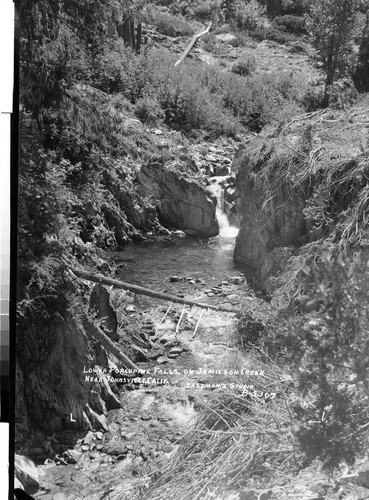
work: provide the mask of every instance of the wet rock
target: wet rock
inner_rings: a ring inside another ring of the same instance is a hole
[[[237,276],[233,276],[235,277],[230,277],[228,278],[228,282],[232,284],[240,284],[244,283],[245,279],[243,277]]]
[[[111,444],[107,444],[102,447],[102,451],[107,454],[112,456],[127,455],[128,451],[128,449],[124,444],[110,443]]]
[[[16,477],[22,485],[25,491],[30,494],[34,493],[38,490],[39,486],[39,474],[36,466],[33,461],[29,458],[25,456],[16,454],[15,457],[14,467],[15,469],[15,475]]]
[[[168,361],[167,357],[162,356],[158,358],[157,359],[157,363],[160,364],[164,364],[168,362]]]
[[[88,445],[94,440],[94,433],[90,431],[89,431],[83,439],[83,444]]]
[[[178,282],[182,281],[183,278],[176,276],[171,276],[169,279],[170,282]]]
[[[70,449],[72,450],[67,450],[64,454],[69,461],[69,463],[78,463],[82,456],[82,453],[76,450],[74,450]]]
[[[90,306],[97,314],[100,319],[101,317],[101,327],[112,340],[119,340],[117,333],[117,328],[118,324],[117,319],[117,314],[110,301],[110,294],[104,286],[100,284],[96,284],[93,289],[90,298]]]
[[[214,236],[218,234],[219,228],[216,216],[216,199],[200,182],[193,179],[189,179],[175,171],[166,168],[162,165],[156,163],[143,166],[138,174],[138,180],[140,184],[138,189],[141,194],[151,197],[155,202],[161,223],[178,228],[187,232],[187,230],[194,231],[198,234],[210,236]]]
[[[169,344],[174,342],[177,341],[177,337],[174,335],[165,335],[160,339],[160,343],[166,345],[164,344]]]
[[[221,149],[214,146],[209,146],[209,152],[214,153],[220,154],[224,154],[224,151]]]
[[[148,360],[149,359],[148,356],[144,350],[139,347],[135,345],[132,345],[132,349],[135,355],[135,359],[138,361],[142,361],[143,362]]]
[[[175,347],[174,347],[170,349],[169,354],[179,355],[180,354],[183,352],[183,348],[179,346]]]
[[[217,176],[225,176],[229,174],[229,167],[226,165],[219,165],[219,164],[214,167],[214,175]]]

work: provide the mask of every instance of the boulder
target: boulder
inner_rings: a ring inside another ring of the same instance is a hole
[[[118,397],[113,393],[104,373],[100,378],[99,388],[98,392],[101,391],[101,396],[105,404],[108,411],[113,409],[117,409],[121,408],[121,404]]]
[[[94,310],[101,319],[101,326],[104,331],[111,339],[116,341],[120,339],[117,333],[117,328],[118,324],[117,319],[117,314],[110,301],[110,294],[104,286],[100,284],[96,284],[93,289],[90,298],[90,308]]]
[[[230,33],[222,33],[217,35],[216,34],[216,39],[224,43],[231,43],[237,41],[237,37],[234,35]]]
[[[85,412],[88,418],[88,419],[95,430],[103,430],[107,432],[109,432],[109,427],[108,427],[105,415],[98,415],[94,410],[93,411],[87,403],[85,406]]]
[[[140,183],[139,192],[143,195],[151,198],[154,202],[157,208],[160,221],[163,224],[186,231],[194,231],[198,234],[206,236],[213,236],[218,234],[219,228],[216,216],[216,199],[213,194],[206,189],[199,181],[187,178],[186,176],[157,163],[144,165],[138,174],[138,182]]]
[[[214,168],[214,175],[217,176],[227,176],[229,173],[229,168],[228,166],[223,164],[224,165],[217,164]]]
[[[89,393],[89,402],[91,406],[94,410],[100,414],[107,414],[107,410],[104,402],[98,392],[91,390]]]

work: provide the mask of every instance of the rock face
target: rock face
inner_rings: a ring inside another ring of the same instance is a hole
[[[240,216],[241,228],[237,237],[234,255],[235,261],[246,265],[254,275],[265,285],[265,281],[270,275],[275,273],[278,266],[291,255],[287,248],[296,243],[307,231],[306,225],[303,214],[304,200],[300,195],[284,185],[278,187],[269,201],[264,204],[264,199],[255,181],[258,174],[257,169],[263,161],[262,152],[257,163],[251,161],[249,151],[245,149],[242,155],[237,158],[239,172],[237,178],[237,189],[240,196]]]
[[[138,174],[138,180],[140,184],[139,190],[144,195],[154,200],[158,211],[160,221],[166,225],[184,230],[190,230],[205,236],[213,236],[218,234],[219,230],[218,223],[216,217],[216,198],[198,182],[187,178],[183,175],[168,169],[158,164],[151,164],[143,167]]]
[[[103,412],[104,406],[101,402],[106,400],[106,404],[110,407],[119,405],[119,401],[112,401],[112,394],[106,386],[107,382],[94,383],[93,387],[100,397],[93,400],[89,395],[92,383],[86,380],[84,371],[96,366],[98,358],[100,366],[104,359],[98,352],[99,346],[93,347],[82,324],[76,318],[65,318],[57,313],[55,321],[47,325],[32,325],[27,328],[18,330],[17,339],[18,344],[17,349],[19,365],[17,365],[16,394],[22,397],[16,408],[16,414],[17,424],[24,428],[28,419],[32,426],[38,427],[48,432],[52,432],[63,429],[85,429],[91,426],[104,427],[94,415]],[[86,407],[89,403],[91,408],[94,422],[86,418]],[[104,368],[108,369],[107,359]],[[72,413],[74,422],[70,417]]]
[[[98,317],[102,319],[101,326],[108,336],[113,340],[118,340],[117,328],[118,324],[117,319],[117,314],[110,301],[110,297],[109,293],[104,286],[100,284],[96,284],[93,289],[90,298],[90,305],[91,309],[97,313]]]

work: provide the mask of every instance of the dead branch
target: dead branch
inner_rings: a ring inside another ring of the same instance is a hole
[[[149,289],[144,287],[123,282],[122,281],[106,277],[102,275],[96,274],[80,269],[74,268],[69,269],[77,276],[83,279],[94,282],[107,285],[111,285],[116,288],[122,288],[130,291],[134,293],[148,296],[171,302],[185,304],[205,309],[211,309],[217,311],[221,311],[233,313],[237,313],[237,310],[218,305],[211,305],[197,302],[193,300],[187,299],[173,295],[164,293]]]
[[[198,39],[208,33],[212,25],[211,21],[209,25],[203,32],[202,32],[198,34],[195,34],[178,60],[176,61],[175,66],[178,66],[187,56],[195,44]]]
[[[116,357],[122,363],[125,368],[129,368],[135,370],[139,373],[139,368],[124,354],[121,351],[117,345],[96,325],[92,321],[85,317],[83,324],[85,330],[87,334],[95,338],[104,347]]]

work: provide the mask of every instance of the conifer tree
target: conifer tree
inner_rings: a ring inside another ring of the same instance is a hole
[[[352,50],[352,44],[358,1],[356,0],[312,0],[308,22],[308,27],[312,37],[312,42],[316,49],[326,75],[325,92],[323,103],[324,108],[328,106],[332,86],[339,73],[344,73],[346,69],[348,58]]]

